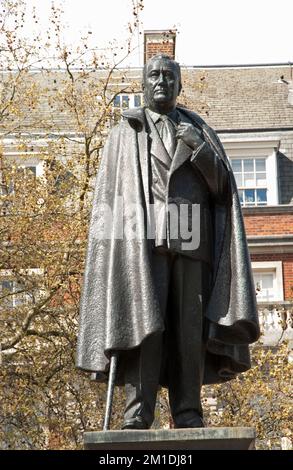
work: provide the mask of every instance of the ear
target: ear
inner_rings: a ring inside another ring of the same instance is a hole
[[[178,96],[179,96],[181,92],[182,88],[182,84],[181,81],[179,85]]]

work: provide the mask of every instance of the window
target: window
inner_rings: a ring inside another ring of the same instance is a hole
[[[41,176],[43,173],[43,163],[40,161],[36,162],[29,159],[27,161],[23,161],[23,159],[16,159],[14,156],[11,160],[11,164],[17,166],[16,174],[21,176],[25,178],[35,178]],[[11,177],[11,170],[8,169],[7,173],[4,169],[0,175],[0,194],[4,196],[5,195],[13,194],[14,188],[15,175],[12,179]],[[7,157],[7,162],[9,161]]]
[[[231,163],[239,192],[240,202],[244,206],[267,205],[267,185],[266,162],[266,158],[231,158]]]
[[[257,296],[257,302],[284,301],[283,287],[282,262],[252,262],[252,267],[253,275]]]
[[[34,177],[36,177],[37,171],[37,169],[35,165],[33,166],[28,166],[24,167],[24,171],[27,173],[31,173]]]
[[[274,300],[274,284],[275,274],[272,270],[272,272],[255,272],[254,275],[254,280],[257,293],[257,296],[259,300],[267,301]]]
[[[278,205],[278,182],[277,159],[277,153],[281,142],[271,136],[268,138],[263,135],[256,136],[252,139],[246,135],[235,134],[233,137],[227,134],[222,134],[221,139],[232,166],[236,181],[242,206],[249,207],[271,205]]]
[[[43,273],[42,269],[35,269],[20,270],[20,280],[15,278],[15,276],[11,270],[0,270],[0,309],[6,308],[10,309],[25,304],[29,304],[41,298],[45,291],[40,288],[40,277]],[[37,283],[32,282],[37,275]]]
[[[125,109],[137,107],[140,107],[142,103],[142,95],[140,94],[121,94],[114,97],[113,104],[115,108]]]
[[[28,299],[24,292],[24,286],[16,281],[7,279],[2,279],[0,282],[0,289],[1,303],[4,308],[12,308],[16,307],[21,304],[27,303]]]
[[[142,104],[142,99],[141,95],[134,95],[134,107],[140,107]]]

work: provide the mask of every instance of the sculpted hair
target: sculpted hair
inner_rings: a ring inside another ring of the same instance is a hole
[[[151,57],[146,63],[143,68],[143,83],[145,83],[147,69],[150,63],[151,63],[157,60],[162,60],[171,62],[174,66],[175,69],[178,76],[180,85],[181,85],[181,71],[179,63],[174,60],[169,56],[168,55],[159,53]]]

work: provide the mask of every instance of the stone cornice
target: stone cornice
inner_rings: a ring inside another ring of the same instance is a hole
[[[286,205],[264,206],[247,207],[243,207],[242,210],[244,216],[248,215],[256,215],[271,214],[273,215],[278,214],[282,214],[286,213],[293,214],[293,204],[286,204]]]
[[[293,253],[293,235],[274,235],[270,236],[247,236],[248,245],[250,253],[253,254],[274,253],[278,254],[283,253]]]

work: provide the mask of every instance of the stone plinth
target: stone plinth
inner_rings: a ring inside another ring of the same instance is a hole
[[[254,428],[245,427],[223,428],[200,428],[145,430],[123,430],[84,432],[84,445],[85,449],[98,450],[222,450],[243,450],[254,449],[255,436],[255,432]]]

